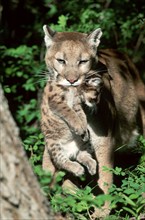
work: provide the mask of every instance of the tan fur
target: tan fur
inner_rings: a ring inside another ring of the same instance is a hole
[[[95,71],[99,74],[101,79],[103,82],[103,87],[98,100],[97,98],[96,105],[97,111],[90,112],[85,104],[83,110],[85,112],[87,119],[87,125],[90,132],[91,140],[95,153],[96,159],[98,163],[98,178],[96,183],[104,193],[108,193],[108,188],[113,181],[111,173],[103,171],[103,165],[109,168],[113,168],[113,162],[114,150],[125,144],[126,145],[136,144],[135,143],[138,133],[143,133],[145,125],[144,122],[144,110],[145,96],[144,98],[145,91],[143,83],[141,81],[138,73],[134,66],[127,56],[114,50],[100,50],[97,57],[96,52],[100,41],[101,33],[97,32],[93,32],[92,34],[88,35],[80,33],[54,33],[49,30],[51,29],[44,27],[45,37],[45,41],[47,49],[45,60],[51,75],[55,81],[59,79],[60,85],[66,86],[74,86],[78,88],[82,85],[91,71]],[[105,73],[101,71],[98,66],[98,62],[105,66],[107,70]],[[102,216],[97,210],[93,218]],[[44,165],[46,160],[43,160],[43,167],[48,168],[50,164]],[[82,60],[88,60],[84,63],[81,63]],[[106,208],[106,214],[110,212]]]

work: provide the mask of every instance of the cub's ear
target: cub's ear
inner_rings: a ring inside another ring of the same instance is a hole
[[[97,48],[98,47],[100,43],[100,39],[102,35],[102,33],[101,28],[99,28],[97,29],[90,34],[89,33],[88,40],[89,44],[94,48],[94,47]]]
[[[53,36],[54,36],[56,32],[52,30],[49,26],[45,25],[43,26],[43,30],[45,34],[44,40],[46,45],[46,47],[50,47],[53,41]]]

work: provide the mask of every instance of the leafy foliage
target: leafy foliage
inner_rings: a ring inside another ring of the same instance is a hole
[[[40,74],[43,66],[38,59],[38,48],[36,45],[31,47],[25,45],[21,45],[16,48],[7,48],[4,46],[1,47],[0,55],[1,53],[2,62],[1,71],[5,71],[3,75],[1,75],[1,79],[3,86],[5,92],[9,101],[10,107],[15,118],[21,128],[21,132],[24,137],[31,134],[36,130],[34,124],[38,121],[39,117],[39,112],[40,110],[38,104],[38,89],[40,90],[41,87],[44,87],[45,81],[43,78],[39,83],[38,79],[40,78]],[[34,125],[31,128],[30,125]]]
[[[126,177],[122,180],[122,184],[121,187],[117,187],[116,185],[112,185],[111,189],[110,190],[110,194],[113,195],[113,199],[111,204],[112,208],[114,206],[115,208],[117,204],[119,203],[121,204],[121,208],[119,211],[120,216],[121,214],[125,210],[126,215],[130,215],[134,217],[138,220],[139,218],[140,220],[140,214],[145,212],[145,199],[143,196],[143,195],[145,192],[145,170],[143,166],[139,165],[135,170],[131,172],[127,170],[126,173]],[[120,173],[122,176],[122,170],[120,167]],[[116,173],[116,170],[114,170],[114,173]],[[124,177],[124,173],[123,171],[123,175]]]
[[[40,166],[35,166],[34,170],[37,174],[40,180],[41,186],[45,193],[45,195],[49,197],[49,200],[54,211],[55,212],[60,212],[69,218],[77,220],[87,220],[91,219],[91,214],[94,207],[101,208],[105,201],[110,201],[110,207],[112,210],[112,214],[110,217],[106,217],[106,220],[112,219],[119,220],[120,218],[126,220],[134,216],[136,220],[140,220],[140,216],[145,212],[145,171],[144,166],[139,165],[132,171],[127,170],[123,170],[118,167],[109,171],[113,172],[116,175],[120,175],[124,177],[122,181],[121,186],[119,187],[113,184],[110,189],[108,195],[99,195],[95,197],[92,192],[91,187],[87,186],[83,189],[77,189],[73,192],[72,189],[62,189],[60,186],[60,182],[62,182],[66,173],[59,171],[55,179],[55,185],[52,187],[50,187],[52,181],[52,177],[50,173],[46,173],[46,172],[42,170]]]
[[[44,139],[42,134],[41,133],[37,135],[39,136],[30,135],[29,137],[28,137],[23,141],[25,150],[26,150],[28,154],[29,151],[29,159],[32,165],[35,166],[39,161],[39,164],[42,160],[42,155],[44,148],[44,142],[43,138]]]
[[[106,218],[105,220],[112,220],[110,219],[119,220],[121,219],[128,220],[133,217],[137,220],[140,220],[140,216],[142,216],[145,211],[145,169],[144,162],[140,161],[142,162],[133,169],[131,168],[123,169],[120,167],[116,167],[113,169],[109,169],[106,167],[102,168],[107,172],[112,172],[115,176],[120,177],[121,175],[122,179],[121,183],[119,186],[112,184],[108,195],[103,195],[93,196],[92,189],[89,185],[84,188],[76,189],[68,188],[62,189],[61,184],[65,178],[65,172],[59,171],[55,178],[49,172],[43,171],[40,165],[33,164],[34,171],[38,177],[41,187],[44,192],[44,194],[48,197],[54,212],[60,212],[69,219],[82,220],[87,220],[91,219],[91,214],[94,207],[101,209],[105,201],[109,201],[112,212],[111,216]],[[42,139],[43,138],[40,134],[39,140],[35,137],[30,138],[30,143],[26,141],[26,145],[30,146],[34,142],[31,140],[36,140],[36,141],[32,146],[39,145],[43,144]],[[142,153],[142,157],[144,157],[145,144],[145,140],[141,135],[139,138],[139,152]]]

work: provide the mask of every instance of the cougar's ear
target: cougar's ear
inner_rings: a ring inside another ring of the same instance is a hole
[[[102,35],[102,33],[101,28],[99,28],[97,29],[90,34],[88,36],[88,41],[90,45],[94,48],[97,48],[98,47],[100,43],[100,39]]]
[[[54,36],[56,32],[52,30],[49,26],[45,25],[43,26],[43,30],[45,34],[44,40],[46,45],[46,47],[50,47],[53,41],[53,36]]]

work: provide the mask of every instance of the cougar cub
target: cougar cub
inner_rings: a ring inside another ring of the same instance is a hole
[[[42,119],[41,124],[42,130],[45,136],[45,140],[47,149],[50,156],[54,164],[57,168],[66,170],[72,173],[77,176],[81,176],[84,172],[84,169],[82,165],[86,166],[90,174],[93,175],[96,173],[96,162],[91,156],[93,152],[89,138],[89,134],[87,128],[87,123],[86,116],[82,109],[81,102],[85,102],[87,106],[92,106],[94,101],[96,104],[97,94],[97,88],[98,84],[100,85],[100,79],[97,77],[92,77],[92,75],[90,79],[89,77],[84,81],[86,82],[79,87],[64,87],[56,83],[56,81],[48,82],[45,88],[43,97],[42,101],[41,110]]]

